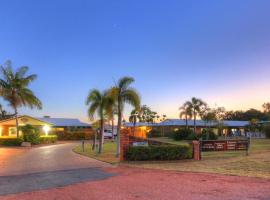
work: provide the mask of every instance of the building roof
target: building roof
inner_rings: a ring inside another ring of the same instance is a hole
[[[168,119],[164,121],[159,123],[140,123],[142,122],[136,123],[136,126],[186,126],[186,120],[178,119]],[[247,121],[233,121],[225,120],[221,122],[223,122],[224,126],[233,127],[243,127],[249,124],[249,122]],[[217,126],[217,122],[210,122],[208,123],[202,120],[196,120],[196,125],[199,127]],[[194,122],[193,120],[188,120],[188,126],[193,126]],[[125,123],[125,126],[130,127],[134,126],[133,125],[133,123]]]
[[[73,118],[56,118],[45,117],[41,118],[36,118],[38,119],[45,122],[52,124],[55,126],[60,127],[91,127],[91,125],[87,123],[81,122],[80,120]]]

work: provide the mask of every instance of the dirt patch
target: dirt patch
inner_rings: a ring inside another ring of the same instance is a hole
[[[0,197],[1,200],[9,200],[18,199],[22,200],[27,199],[37,199],[41,200],[49,199],[70,200],[68,199],[95,200],[95,199],[102,200],[114,199],[121,200],[136,199],[144,200],[148,199],[161,200],[198,200],[250,200],[259,199],[263,200],[270,199],[270,180],[264,179],[219,175],[211,174],[180,172],[172,171],[152,170],[133,168],[128,168],[120,167],[118,168],[109,168],[105,170],[108,172],[119,174],[118,175],[108,179],[104,180],[77,184],[59,188],[19,194]]]

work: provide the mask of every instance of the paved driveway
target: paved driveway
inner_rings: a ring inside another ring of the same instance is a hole
[[[0,195],[14,194],[24,192],[29,192],[38,190],[54,188],[82,182],[106,179],[114,175],[114,173],[105,172],[101,167],[110,167],[109,164],[82,156],[73,152],[72,149],[80,143],[68,143],[48,146],[29,148],[0,148]]]
[[[26,174],[37,172],[51,171],[73,169],[81,168],[100,167],[106,167],[110,166],[109,164],[82,156],[75,153],[71,150],[80,143],[74,142],[68,143],[55,145],[32,148],[27,149],[21,148],[13,149],[15,148],[0,148],[0,176]]]

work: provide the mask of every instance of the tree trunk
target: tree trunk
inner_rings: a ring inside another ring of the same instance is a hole
[[[17,138],[19,138],[19,129],[18,118],[18,114],[16,106],[14,109],[15,109],[15,113],[16,123],[16,128]]]
[[[114,116],[112,114],[112,139],[114,139]]]
[[[99,151],[98,152],[99,154],[102,153],[104,140],[103,134],[104,132],[104,122],[103,117],[100,121],[100,131],[99,146]]]
[[[96,144],[97,136],[97,132],[95,129],[94,134],[93,142],[92,149],[94,152],[96,149]]]
[[[186,128],[188,128],[188,120],[187,115],[185,116],[186,120]]]
[[[196,112],[194,108],[194,132],[196,135]]]
[[[116,157],[119,157],[120,155],[120,136],[121,132],[122,120],[122,115],[121,106],[121,102],[118,98],[118,118],[117,133],[117,148]]]

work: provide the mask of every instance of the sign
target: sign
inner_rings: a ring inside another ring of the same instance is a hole
[[[142,141],[144,142],[134,142],[133,141],[132,146],[148,146],[148,142],[146,141]]]
[[[237,151],[244,150],[248,151],[249,147],[249,140],[209,140],[205,141],[201,141],[201,151],[205,152],[206,151]]]

